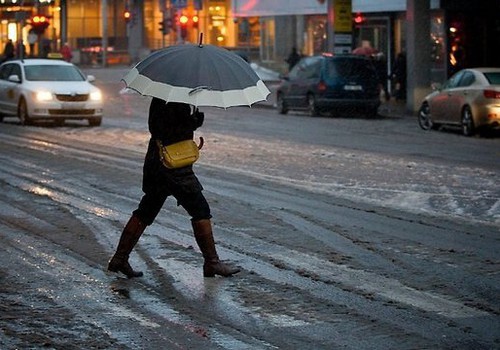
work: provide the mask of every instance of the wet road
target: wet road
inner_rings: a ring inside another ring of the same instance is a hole
[[[244,270],[233,278],[202,278],[202,259],[191,232],[189,218],[170,198],[156,222],[147,229],[130,261],[145,272],[144,278],[129,280],[103,271],[123,226],[140,197],[141,167],[148,136],[145,124],[148,100],[132,94],[119,94],[116,84],[101,80],[109,95],[103,127],[22,127],[13,119],[0,124],[0,309],[1,349],[53,348],[58,349],[203,349],[491,349],[500,347],[499,218],[498,152],[490,155],[448,151],[494,149],[499,139],[466,139],[454,133],[422,134],[413,122],[405,119],[353,120],[321,118],[310,119],[300,115],[279,116],[272,111],[257,109],[207,110],[205,126],[198,134],[207,140],[197,171],[213,210],[215,235],[221,257],[236,263]],[[431,152],[429,145],[445,145]],[[367,129],[356,128],[363,122]]]

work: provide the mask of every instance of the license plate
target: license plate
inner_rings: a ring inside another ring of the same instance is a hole
[[[362,91],[362,86],[360,85],[345,85],[344,88],[344,90],[351,91]]]
[[[66,109],[70,110],[75,109],[81,109],[85,107],[85,102],[62,102],[61,105],[61,109]]]

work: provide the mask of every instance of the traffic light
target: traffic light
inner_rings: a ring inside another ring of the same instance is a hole
[[[360,13],[356,13],[353,19],[355,24],[361,24],[363,23],[365,19],[363,15]]]
[[[170,30],[174,30],[174,27],[175,19],[172,18],[172,17],[168,17],[164,19],[164,27],[166,28],[167,34]]]
[[[46,29],[50,24],[49,19],[46,17],[42,15],[36,15],[31,18],[31,25],[34,32],[38,35],[39,35],[43,34]]]
[[[196,15],[195,14],[192,18],[193,28],[198,29],[199,21],[199,17]]]
[[[160,32],[164,35],[168,34],[171,28],[169,21],[167,19],[163,19],[165,20],[158,22],[159,24],[159,28]]]
[[[132,16],[131,12],[129,10],[125,10],[123,13],[123,17],[126,23],[127,23],[131,20]]]
[[[187,29],[188,17],[185,15],[181,15],[179,18],[180,28],[181,32],[181,36],[184,40],[187,36]]]

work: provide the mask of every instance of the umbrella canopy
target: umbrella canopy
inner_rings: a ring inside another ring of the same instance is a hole
[[[270,92],[251,67],[244,59],[228,50],[211,45],[200,45],[186,44],[176,45],[154,52],[140,62],[125,75],[123,79],[128,87],[142,94],[159,98],[169,102],[181,102],[197,106],[211,106],[225,108],[233,106],[249,106],[258,101],[264,101]]]

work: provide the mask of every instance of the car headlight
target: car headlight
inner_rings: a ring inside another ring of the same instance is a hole
[[[47,91],[39,91],[35,93],[36,100],[41,101],[49,101],[53,99],[53,96],[51,92]]]
[[[102,99],[102,93],[99,91],[95,91],[90,93],[90,99],[93,101],[101,101]]]

